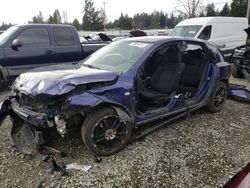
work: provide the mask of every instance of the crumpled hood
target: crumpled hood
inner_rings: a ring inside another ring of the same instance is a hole
[[[28,72],[20,75],[15,81],[12,87],[17,89],[22,92],[27,94],[31,94],[32,96],[45,95],[52,95],[52,96],[65,94],[69,92],[74,89],[77,85],[81,85],[91,83],[113,81],[117,78],[118,74],[117,72],[113,72],[85,67],[76,68],[76,66],[70,65],[58,65],[54,66],[50,66],[38,68]]]

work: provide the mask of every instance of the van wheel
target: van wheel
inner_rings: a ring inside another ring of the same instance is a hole
[[[132,133],[132,126],[130,122],[121,121],[115,110],[111,108],[102,108],[95,111],[88,115],[83,124],[81,131],[82,139],[86,146],[90,151],[96,155],[101,156],[108,156],[118,152],[125,147],[128,143],[131,137]]]
[[[207,106],[206,107],[207,110],[214,113],[220,111],[223,107],[225,105],[226,97],[227,99],[228,90],[227,86],[224,82],[218,81],[220,82],[217,82],[215,87],[211,95]]]
[[[232,72],[232,76],[235,78],[244,78],[243,72],[234,64],[233,63],[231,69]]]

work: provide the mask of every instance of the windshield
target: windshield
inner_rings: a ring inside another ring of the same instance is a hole
[[[14,26],[10,28],[0,35],[0,45],[2,45],[6,43],[9,39],[18,29],[18,27],[16,26]]]
[[[110,71],[121,72],[125,72],[129,70],[137,61],[152,45],[152,43],[137,42],[127,41],[117,41],[119,42],[114,42],[99,50],[86,59],[83,60],[83,66],[87,66],[91,68],[95,68]]]
[[[193,38],[194,37],[195,37],[197,33],[198,33],[202,26],[203,25],[190,25],[188,26],[176,26],[173,30],[170,35],[173,36],[189,37]]]

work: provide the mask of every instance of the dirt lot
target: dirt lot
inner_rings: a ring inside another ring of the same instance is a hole
[[[145,140],[132,143],[126,149],[115,155],[104,158],[101,163],[96,163],[93,157],[83,145],[80,136],[79,130],[69,134],[66,138],[62,139],[55,136],[53,139],[54,146],[66,152],[69,155],[63,159],[57,156],[55,161],[66,164],[73,163],[93,166],[88,172],[84,172],[73,170],[68,170],[68,176],[62,176],[57,171],[52,175],[48,173],[49,168],[49,164],[42,161],[43,157],[40,155],[29,156],[20,154],[10,145],[8,137],[10,126],[10,119],[6,120],[0,130],[1,134],[0,139],[0,187],[84,187],[88,186],[97,187],[174,187],[178,188],[195,187],[220,187],[236,173],[240,169],[250,161],[250,122],[249,118],[250,110],[249,105],[242,103],[228,100],[224,109],[219,113],[214,114],[203,111],[198,114],[187,119],[183,119],[160,130],[146,137]],[[0,92],[0,100],[9,93],[7,92]],[[241,83],[243,82],[233,79],[232,82]],[[250,89],[250,84],[245,82],[248,86]]]

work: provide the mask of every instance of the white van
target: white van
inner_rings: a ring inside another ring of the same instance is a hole
[[[246,40],[246,34],[243,29],[245,29],[248,27],[247,18],[227,17],[203,17],[199,18],[193,18],[182,21],[174,28],[170,34],[170,36],[178,36],[196,38],[200,39],[207,40],[216,44],[221,50],[225,56],[225,57],[229,57],[237,46],[244,45]]]

